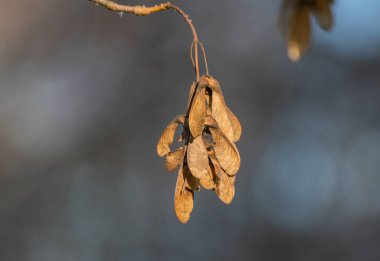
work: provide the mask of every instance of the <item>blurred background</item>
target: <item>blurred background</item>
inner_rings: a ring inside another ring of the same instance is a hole
[[[166,125],[175,115],[185,112],[189,88],[195,77],[189,59],[191,33],[181,17],[170,11],[145,17],[119,15],[85,1],[0,1],[0,261],[123,260],[252,260],[262,261],[293,260],[361,261],[380,260],[380,2],[376,0],[337,0],[334,6],[335,25],[331,33],[325,33],[313,23],[313,45],[310,53],[298,63],[288,61],[285,45],[277,26],[280,1],[245,0],[233,1],[172,1],[190,14],[206,49],[211,73],[221,84],[227,103],[239,118],[243,127],[243,135],[238,145],[243,162],[236,181],[236,197],[230,206],[224,205],[213,192],[203,190],[195,195],[195,207],[189,223],[184,225],[177,220],[173,210],[173,199],[176,174],[164,171],[163,160],[156,155],[156,142]],[[155,4],[159,1],[121,1],[125,4]]]

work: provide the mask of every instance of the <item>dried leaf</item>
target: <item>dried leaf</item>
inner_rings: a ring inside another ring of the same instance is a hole
[[[331,0],[316,0],[313,6],[312,10],[316,18],[318,23],[323,30],[327,31],[332,28],[333,20],[333,16],[331,11],[330,6],[332,2]]]
[[[196,92],[191,105],[189,113],[189,125],[190,131],[192,135],[194,138],[198,136],[202,133],[204,126],[204,122],[206,115],[206,104],[205,89],[199,86]]]
[[[200,135],[194,139],[190,142],[188,143],[187,156],[187,163],[189,167],[191,173],[195,178],[202,179],[206,178],[208,174],[208,154],[205,145],[203,141],[202,135]]]
[[[187,223],[190,217],[190,215],[193,209],[194,204],[193,199],[194,201],[194,193],[192,189],[187,188],[185,180],[187,179],[186,175],[189,175],[189,172],[185,173],[183,170],[183,166],[182,164],[179,170],[177,181],[175,193],[174,198],[174,207],[177,218],[183,223]]]
[[[210,131],[212,135],[214,142],[214,148],[216,157],[220,165],[228,175],[235,175],[238,171],[240,167],[240,156],[234,144],[230,142],[224,134],[220,130],[216,128],[210,127]]]
[[[216,193],[220,199],[220,200],[226,204],[230,204],[231,203],[233,199],[235,194],[235,190],[234,185],[230,180],[227,174],[222,170],[221,171],[221,179],[219,179],[216,185],[215,190]]]
[[[165,167],[167,171],[172,172],[170,171],[175,171],[181,164],[183,160],[185,151],[185,147],[181,146],[176,151],[168,153],[166,156],[165,161]]]
[[[166,127],[158,141],[157,146],[157,152],[160,157],[164,156],[170,152],[170,146],[173,142],[174,140],[174,136],[177,128],[179,124],[183,125],[184,124],[185,116],[186,115],[182,114],[178,116]]]

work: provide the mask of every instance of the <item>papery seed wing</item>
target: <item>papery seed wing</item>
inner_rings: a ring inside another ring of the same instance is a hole
[[[209,87],[212,91],[211,102],[211,108],[212,114],[211,114],[216,121],[219,127],[225,135],[230,141],[235,141],[239,140],[241,133],[241,127],[240,123],[236,117],[231,111],[226,104],[220,87],[219,82],[215,79],[209,79]]]
[[[174,207],[177,218],[183,223],[187,223],[190,218],[190,215],[193,209],[194,203],[194,192],[186,186],[185,181],[187,177],[185,176],[190,174],[183,171],[183,165],[181,165],[178,175],[175,192],[174,199]]]
[[[212,92],[212,101],[211,105],[212,115],[213,117],[216,121],[220,129],[229,140],[232,141],[234,140],[234,134],[231,120],[229,116],[229,111],[225,103],[222,95],[216,92]]]
[[[193,137],[197,137],[198,136],[202,133],[204,126],[204,122],[206,115],[206,104],[205,89],[203,88],[198,87],[194,97],[190,106],[189,117],[189,125],[190,131]]]
[[[228,114],[232,124],[233,133],[234,137],[233,141],[236,142],[240,139],[242,131],[241,125],[238,119],[237,118],[227,106],[228,112]]]
[[[207,116],[205,119],[205,125],[208,126],[215,128],[219,128],[217,123],[215,119],[211,116]]]
[[[194,139],[190,142],[188,143],[187,156],[187,163],[189,167],[191,174],[196,178],[201,179],[205,178],[208,174],[208,156],[207,151],[201,134]]]
[[[184,163],[183,170],[185,174],[186,178],[185,186],[190,189],[194,191],[199,191],[200,189],[200,184],[199,179],[196,178],[191,174],[189,169],[187,165],[185,164]]]
[[[312,10],[316,18],[318,23],[323,30],[327,31],[332,28],[333,21],[333,17],[330,6],[332,1],[330,0],[316,0],[314,4]]]
[[[234,185],[230,180],[227,174],[222,170],[221,175],[221,179],[219,179],[216,185],[215,189],[215,193],[217,194],[221,201],[225,203],[225,204],[229,204],[231,203],[233,199],[235,194],[235,190]]]
[[[211,168],[209,164],[208,169],[208,175],[205,177],[199,180],[199,181],[203,188],[209,190],[214,188],[214,184],[213,173]]]
[[[221,179],[221,168],[219,163],[215,155],[215,153],[214,149],[212,149],[208,151],[209,159],[211,163],[211,165],[210,165],[213,175],[213,177],[215,177],[219,179]]]
[[[184,124],[185,116],[184,114],[178,116],[166,127],[158,141],[157,146],[157,152],[160,157],[164,156],[170,152],[170,146],[173,142],[175,133],[178,126],[178,125],[182,125]]]
[[[188,99],[188,101],[187,108],[189,109],[191,102],[195,93],[196,88],[197,84],[196,82],[193,82],[190,88]]]
[[[230,176],[227,174],[230,181],[230,183],[234,185],[235,183],[236,175],[232,176]]]
[[[184,156],[185,151],[186,151],[185,147],[181,146],[176,151],[168,153],[165,158],[165,167],[167,171],[172,172],[170,171],[175,171],[182,163]]]
[[[210,127],[210,131],[212,135],[214,141],[214,145],[215,155],[220,165],[228,175],[235,175],[238,171],[240,167],[240,156],[237,149],[235,145],[228,140],[227,138],[219,129]]]

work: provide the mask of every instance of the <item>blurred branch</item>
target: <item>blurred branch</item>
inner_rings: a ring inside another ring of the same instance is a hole
[[[130,13],[139,16],[145,16],[149,15],[153,13],[159,12],[170,9],[174,10],[182,16],[185,20],[189,26],[192,32],[193,36],[193,43],[194,49],[195,63],[193,62],[194,67],[196,75],[198,81],[200,77],[198,55],[198,45],[200,44],[198,38],[197,33],[188,15],[182,10],[178,7],[168,2],[148,7],[139,5],[131,6],[118,4],[112,1],[106,0],[89,0],[97,5],[101,5],[110,10],[124,13]],[[207,64],[206,66],[206,72],[208,71]],[[204,53],[203,46],[202,48]],[[191,53],[192,56],[192,50]]]

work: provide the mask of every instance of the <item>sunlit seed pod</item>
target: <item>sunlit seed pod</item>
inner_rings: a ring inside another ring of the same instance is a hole
[[[203,179],[207,177],[208,173],[208,155],[207,150],[203,141],[202,135],[199,135],[188,143],[187,156],[187,163],[189,167],[191,174],[195,177],[199,179]]]
[[[170,171],[175,171],[182,163],[184,155],[186,151],[186,148],[182,146],[181,147],[176,150],[176,151],[168,153],[165,158],[165,167],[167,171],[172,172]]]
[[[189,189],[186,180],[188,174],[189,176],[189,172],[184,172],[183,169],[183,165],[181,165],[179,170],[174,197],[174,207],[177,218],[183,223],[187,223],[190,218],[190,215],[193,209],[194,205],[194,194],[193,190]]]
[[[185,174],[186,178],[186,184],[184,185],[188,186],[186,187],[194,191],[199,191],[200,189],[200,183],[199,179],[196,178],[191,174],[189,169],[187,165],[185,163],[183,166],[183,170]]]
[[[209,128],[212,135],[214,143],[214,148],[216,157],[220,165],[228,175],[235,175],[238,171],[240,167],[240,156],[238,151],[234,143],[230,142],[224,134],[219,130],[215,128]]]
[[[222,171],[221,175],[221,179],[218,182],[215,188],[215,192],[223,203],[228,204],[230,204],[231,203],[233,199],[235,194],[235,190],[234,185],[230,180],[226,173]]]
[[[207,189],[208,190],[209,190],[214,188],[214,182],[212,170],[209,164],[208,166],[208,175],[202,179],[199,180],[199,181],[203,188]]]
[[[162,157],[169,153],[171,151],[169,146],[173,143],[176,130],[179,125],[183,125],[185,120],[185,116],[186,115],[182,114],[176,117],[175,117],[173,121],[166,127],[159,139],[157,145],[157,152],[160,157]]]
[[[204,120],[206,116],[206,105],[205,88],[201,88],[199,85],[190,104],[189,117],[189,127],[191,135],[195,138],[196,137],[202,134],[204,126]]]

